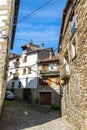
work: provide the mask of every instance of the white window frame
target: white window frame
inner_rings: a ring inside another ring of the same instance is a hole
[[[72,59],[75,58],[75,57],[77,53],[75,52],[77,52],[76,49],[76,43],[75,38],[74,40],[71,44],[72,50]]]

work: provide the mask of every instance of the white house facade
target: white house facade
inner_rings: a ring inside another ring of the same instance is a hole
[[[21,99],[22,98],[26,99],[30,97],[28,97],[30,92],[31,94],[32,92],[34,98],[36,94],[37,83],[38,71],[38,67],[37,63],[38,55],[37,48],[36,50],[28,51],[28,52],[24,50],[23,49],[23,53],[21,55],[13,54],[10,56],[8,71],[7,85],[7,89],[9,89],[13,90],[14,93],[18,95],[15,96],[19,96],[21,95]],[[18,94],[17,94],[16,90],[17,91],[19,90],[21,92],[18,92],[22,94]],[[27,97],[23,96],[24,95],[28,95]]]
[[[12,81],[13,83],[14,81],[14,85],[13,87],[15,88],[19,88],[19,82],[21,82],[21,84],[20,88],[37,88],[37,66],[38,68],[37,64],[37,60],[38,56],[36,51],[35,53],[32,52],[31,54],[23,55],[12,58],[12,60],[10,60],[9,65],[8,72],[8,76],[7,83],[8,81],[7,86],[8,88],[12,88]],[[15,65],[15,63],[18,59],[19,65],[17,65],[19,66]],[[24,60],[25,56],[26,58],[26,63]],[[14,78],[16,75],[17,77],[16,79]]]
[[[22,54],[20,55],[15,54],[11,54],[10,57],[8,71],[7,85],[7,89],[10,89],[15,95],[16,96],[17,96],[23,99],[24,100],[28,100],[29,102],[33,102],[36,97],[38,96],[37,94],[38,88],[37,90],[38,86],[38,79],[40,75],[39,74],[39,66],[38,61],[41,61],[45,59],[50,57],[50,53],[52,55],[54,55],[53,50],[52,48],[48,48],[44,49],[45,48],[39,49],[39,46],[36,45],[31,42],[30,43],[21,47],[22,49]],[[57,70],[57,68],[56,64],[55,64],[51,62],[51,65],[49,67],[49,71],[51,71],[51,66],[54,65],[54,70]]]

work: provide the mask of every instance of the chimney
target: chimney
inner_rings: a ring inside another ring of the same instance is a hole
[[[42,49],[44,49],[44,43],[42,43]]]
[[[52,51],[50,51],[49,55],[50,53],[50,58],[51,60],[53,56],[52,55]]]

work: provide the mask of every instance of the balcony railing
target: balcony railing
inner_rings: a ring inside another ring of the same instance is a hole
[[[61,79],[66,79],[70,77],[70,73],[69,64],[64,64],[64,65],[61,71]]]
[[[58,70],[53,71],[45,70],[40,70],[40,74],[44,76],[45,76],[49,75],[47,76],[52,75],[60,75],[60,71]]]

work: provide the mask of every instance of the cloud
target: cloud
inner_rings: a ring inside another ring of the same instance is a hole
[[[44,27],[42,26],[44,25],[40,25],[36,26],[31,24],[29,24],[30,29],[24,30],[21,31],[21,30],[16,33],[16,38],[20,38],[23,37],[24,39],[28,39],[29,38],[33,40],[33,39],[37,40],[36,39],[43,40],[50,39],[48,40],[53,39],[54,39],[54,35],[58,35],[59,34],[60,26],[54,25],[56,26],[51,26],[51,25]],[[22,24],[21,26],[23,27],[24,25],[24,27],[28,25],[23,24],[25,25]]]
[[[58,46],[58,41],[60,29],[61,20],[62,14],[62,10],[64,6],[66,0],[60,0],[62,1],[55,0],[56,2],[51,6],[50,6],[44,10],[41,9],[39,12],[34,15],[32,16],[34,17],[29,17],[17,25],[17,31],[16,31],[14,47],[13,52],[17,53],[21,53],[21,49],[20,46],[28,43],[28,41],[32,40],[36,44],[41,45],[41,42],[38,41],[43,41],[45,43],[45,47],[53,47],[55,50]],[[36,9],[46,2],[48,0],[41,1],[43,0],[39,0],[33,1],[35,0],[30,0],[24,1],[26,0],[21,0],[19,15],[19,19],[18,21]],[[55,41],[53,42],[48,42],[46,41]],[[17,40],[19,39],[23,39],[23,41],[21,40]]]

